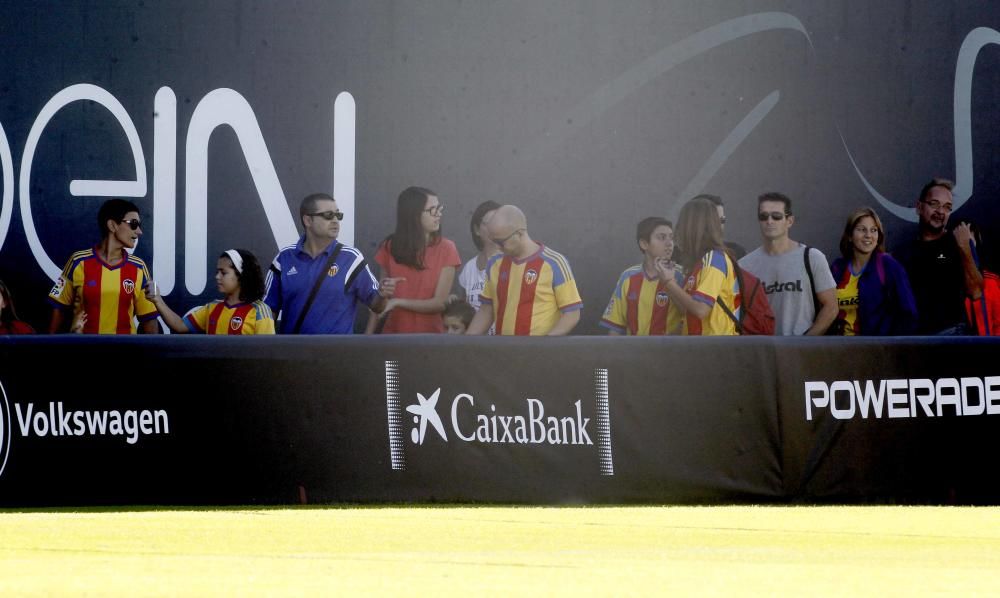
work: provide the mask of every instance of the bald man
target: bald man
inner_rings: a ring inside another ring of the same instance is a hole
[[[486,225],[490,238],[502,251],[487,262],[485,285],[481,295],[482,306],[468,327],[467,334],[484,334],[495,321],[496,334],[509,335],[555,336],[568,334],[578,323],[583,304],[568,262],[561,254],[533,240],[528,233],[526,217],[520,209],[512,205],[506,205],[499,208]]]

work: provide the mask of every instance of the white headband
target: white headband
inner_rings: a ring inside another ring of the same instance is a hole
[[[223,252],[229,257],[238,273],[242,274],[243,270],[243,260],[238,251],[234,249],[230,249]]]

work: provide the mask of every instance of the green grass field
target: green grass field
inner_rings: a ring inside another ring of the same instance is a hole
[[[613,595],[670,594],[693,595],[1000,595],[1000,508],[848,507],[767,507],[550,507],[395,507],[85,511],[0,511],[0,595],[294,595],[349,594],[500,596],[512,594]]]

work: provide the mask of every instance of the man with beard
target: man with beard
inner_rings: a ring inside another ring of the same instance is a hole
[[[923,187],[916,205],[919,225],[917,238],[898,247],[892,254],[906,269],[916,299],[918,315],[918,335],[962,335],[970,333],[965,310],[965,297],[976,299],[982,294],[983,278],[975,263],[971,249],[972,235],[969,223],[960,223],[949,233],[946,228],[953,206],[953,182],[935,177]]]

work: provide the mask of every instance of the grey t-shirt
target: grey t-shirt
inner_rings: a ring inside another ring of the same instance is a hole
[[[800,244],[794,249],[781,255],[771,256],[759,247],[738,261],[739,265],[759,278],[763,286],[776,319],[776,335],[802,335],[813,325],[817,309],[804,262],[805,245]],[[816,294],[836,287],[824,253],[815,248],[810,248],[810,262]]]

